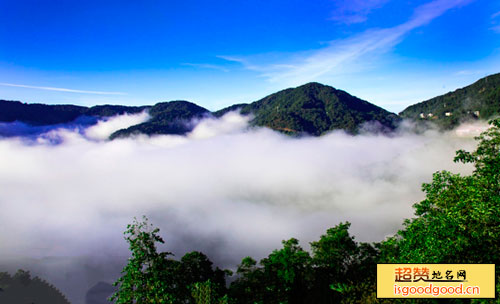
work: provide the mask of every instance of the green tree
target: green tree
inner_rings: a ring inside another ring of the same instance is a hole
[[[266,291],[265,284],[263,284],[264,280],[264,272],[262,268],[257,266],[257,261],[250,257],[245,257],[237,269],[236,274],[238,277],[235,281],[231,283],[229,290],[230,299],[235,299],[237,303],[246,304],[263,303],[263,298]]]
[[[365,243],[357,243],[348,231],[351,223],[347,222],[328,229],[326,234],[321,236],[319,241],[311,242],[311,247],[313,256],[314,272],[314,286],[313,295],[315,303],[338,303],[349,298],[353,298],[359,300],[362,296],[362,291],[366,286],[375,284],[376,265],[375,265],[378,253],[372,245]],[[362,282],[365,285],[359,286]]]
[[[175,276],[177,283],[177,293],[179,299],[184,299],[183,303],[192,303],[191,295],[193,294],[191,287],[197,284],[197,283],[202,284],[209,282],[210,292],[215,298],[221,297],[227,292],[225,284],[225,278],[226,272],[218,268],[213,269],[213,264],[205,254],[197,251],[193,251],[184,255],[177,267]]]
[[[218,268],[212,269],[213,264],[204,253],[195,251],[185,254],[180,261],[173,260],[171,252],[157,252],[156,243],[165,243],[159,235],[159,229],[149,224],[145,216],[141,222],[134,218],[134,222],[128,226],[124,234],[132,254],[122,272],[122,277],[117,280],[114,285],[119,287],[118,291],[109,299],[119,304],[124,303],[130,304],[134,303],[141,304],[151,303],[158,304],[170,303],[175,304],[195,303],[192,288],[198,283],[209,282],[210,294],[217,298],[222,298],[226,293],[225,278],[226,272]],[[206,286],[201,290],[207,290]]]
[[[249,257],[244,258],[241,264],[238,268],[237,273],[240,277],[230,285],[230,296],[237,303],[305,303],[308,293],[312,276],[311,259],[309,253],[300,247],[297,239],[293,238],[283,242],[283,248],[279,250],[274,250],[268,257],[261,260],[259,264],[263,267],[258,267],[256,261]]]
[[[191,286],[192,295],[194,299],[196,304],[228,304],[228,297],[229,296],[225,295],[223,297],[217,298],[215,291],[213,290],[217,288],[217,284],[214,285],[210,280],[203,282],[197,282]]]
[[[271,298],[278,301],[272,303],[301,303],[308,293],[310,278],[312,274],[311,270],[311,258],[308,252],[303,250],[299,244],[297,239],[293,238],[283,242],[283,248],[279,250],[274,250],[267,258],[262,259],[260,263],[264,266],[264,275],[266,279],[266,288],[271,294]]]
[[[109,299],[119,304],[130,304],[134,303],[141,304],[152,303],[157,304],[174,303],[176,299],[175,294],[175,279],[173,275],[176,265],[175,261],[166,258],[172,254],[168,252],[158,253],[156,247],[156,243],[164,243],[163,239],[158,235],[159,229],[154,227],[149,223],[147,218],[143,216],[143,221],[139,222],[134,218],[133,224],[129,224],[125,233],[125,238],[129,244],[132,255],[127,264],[122,271],[123,276],[113,284],[120,289]]]

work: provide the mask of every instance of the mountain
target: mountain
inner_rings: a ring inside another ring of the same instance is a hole
[[[208,110],[193,103],[182,100],[158,103],[153,106],[132,107],[105,105],[88,108],[80,106],[66,105],[27,104],[15,101],[0,100],[0,122],[9,122],[18,121],[35,126],[43,126],[82,121],[81,117],[104,117],[127,113],[137,113],[147,109],[151,117],[147,122],[116,131],[111,135],[110,139],[126,137],[135,134],[184,134],[192,130],[199,119],[211,116],[219,117],[228,112],[240,109],[242,114],[253,115],[250,125],[266,127],[289,134],[308,134],[318,136],[335,129],[342,129],[355,134],[363,123],[370,122],[376,122],[384,129],[389,130],[394,128],[399,120],[396,115],[374,105],[335,88],[317,83],[309,83],[299,87],[286,89],[249,104],[236,104],[213,113]],[[86,124],[92,124],[98,120],[94,119]]]
[[[158,103],[153,106],[134,107],[117,105],[104,105],[89,107],[70,105],[27,104],[16,101],[0,100],[0,122],[11,122],[18,121],[34,126],[44,126],[71,123],[90,125],[97,122],[98,118],[128,113],[130,114],[148,110],[151,117],[149,121],[116,131],[110,138],[126,137],[132,134],[184,134],[192,130],[198,120],[208,116],[219,117],[230,111],[239,110],[245,115],[253,115],[250,125],[270,128],[288,134],[307,134],[318,136],[337,129],[341,129],[351,133],[356,133],[364,123],[373,122],[383,130],[393,130],[402,118],[412,119],[418,122],[432,121],[444,129],[452,128],[464,121],[472,119],[486,119],[500,115],[500,74],[494,74],[479,80],[473,84],[458,90],[410,106],[397,115],[333,87],[313,82],[294,88],[288,88],[251,103],[236,104],[212,113],[208,110],[193,103],[182,100]]]
[[[37,126],[52,125],[72,122],[81,116],[105,117],[129,113],[138,113],[149,107],[144,106],[140,107],[105,105],[95,106],[90,108],[81,106],[69,105],[28,104],[15,101],[0,100],[0,122],[11,122],[18,121]]]
[[[318,136],[332,130],[341,129],[355,134],[363,123],[376,121],[387,130],[394,129],[399,120],[398,116],[368,102],[353,96],[344,91],[328,86],[313,82],[294,88],[286,89],[249,104],[235,105],[225,109],[215,112],[215,116],[219,116],[223,113],[234,109],[239,106],[242,114],[254,114],[252,125],[265,127],[291,134],[308,134]]]
[[[462,122],[473,119],[488,119],[500,115],[500,73],[485,77],[466,87],[448,93],[416,104],[408,107],[399,114],[401,117],[412,119],[418,121],[431,121],[445,129],[453,128]]]
[[[148,135],[161,134],[184,134],[190,131],[194,128],[193,121],[211,115],[210,111],[195,104],[187,101],[173,101],[169,102],[158,103],[149,109],[149,113],[152,118],[146,122],[132,126],[128,128],[119,130],[113,133],[110,137],[110,139],[121,138],[134,134],[144,134]]]

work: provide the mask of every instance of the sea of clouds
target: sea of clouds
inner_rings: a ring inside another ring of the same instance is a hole
[[[21,267],[48,280],[65,293],[73,304],[84,304],[86,291],[100,281],[111,282],[117,279],[129,253],[123,234],[127,224],[145,214],[159,229],[166,244],[159,249],[173,252],[178,259],[186,252],[195,250],[205,252],[218,266],[234,269],[244,256],[260,259],[281,246],[281,240],[296,237],[305,249],[330,227],[346,221],[352,222],[351,231],[358,241],[380,241],[402,227],[403,218],[413,217],[412,205],[424,198],[420,184],[430,181],[434,172],[444,170],[467,174],[472,171],[472,167],[452,162],[457,149],[473,150],[475,145],[473,137],[486,128],[486,124],[464,125],[457,130],[443,133],[431,130],[418,134],[401,130],[389,136],[369,133],[352,136],[339,131],[319,137],[290,137],[265,128],[248,128],[248,118],[232,111],[219,119],[205,118],[186,136],[140,136],[109,141],[108,136],[116,130],[147,120],[148,114],[124,115],[100,121],[90,127],[80,128],[64,126],[40,131],[31,131],[30,136],[12,136],[0,138],[0,271],[13,271]],[[30,126],[10,125],[20,134]],[[9,124],[2,124],[3,130],[8,130]]]

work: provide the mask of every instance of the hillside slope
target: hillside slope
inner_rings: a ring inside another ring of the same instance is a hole
[[[452,128],[464,121],[475,119],[488,119],[500,115],[500,72],[481,79],[471,85],[425,101],[416,104],[408,107],[399,114],[401,117],[412,119],[418,121],[431,121],[446,129]]]
[[[132,106],[110,105],[104,105],[89,107],[91,108],[73,105],[60,105],[32,104],[22,103],[18,101],[14,101],[0,100],[0,122],[12,122],[17,121],[36,126],[51,125],[71,122],[81,116],[88,116],[105,117],[129,113],[129,114],[142,112],[147,106],[136,107]]]
[[[294,134],[306,133],[312,135],[318,136],[332,130],[341,129],[353,133],[357,132],[363,123],[376,121],[387,129],[393,129],[399,121],[398,116],[368,102],[353,96],[344,91],[318,83],[309,83],[301,86],[280,91],[250,104],[241,104],[241,114],[254,114],[254,119],[250,122],[256,126],[263,126],[276,130]],[[215,113],[216,116],[228,109],[224,109]]]
[[[146,122],[132,126],[128,128],[119,130],[113,133],[110,137],[111,139],[127,137],[131,135],[142,134],[150,135],[161,134],[184,134],[194,129],[193,120],[200,119],[203,117],[211,115],[210,111],[195,104],[187,101],[172,101],[170,102],[166,102],[158,103],[149,109],[149,113],[152,118]]]

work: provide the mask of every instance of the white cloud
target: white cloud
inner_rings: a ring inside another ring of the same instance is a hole
[[[187,137],[193,139],[204,139],[222,135],[233,134],[237,132],[240,132],[246,128],[251,117],[249,116],[244,116],[240,115],[236,112],[231,112],[224,114],[220,119],[212,118],[205,119],[200,122],[193,131],[188,134]]]
[[[333,12],[331,19],[336,21],[340,23],[351,24],[364,22],[367,20],[367,16],[374,10],[381,7],[386,4],[390,0],[341,0],[339,1],[335,1],[336,8]]]
[[[126,95],[126,93],[120,92],[112,92],[98,91],[78,90],[65,88],[49,87],[41,86],[37,86],[18,84],[4,83],[0,83],[0,86],[16,87],[34,89],[44,90],[51,91],[67,92],[72,93],[91,94],[102,95]]]
[[[218,70],[225,72],[229,72],[229,70],[228,69],[224,67],[219,65],[209,64],[190,63],[183,63],[182,65],[194,67],[205,69],[209,69]]]
[[[494,26],[490,28],[492,30],[498,33],[500,33],[500,25],[496,26]]]
[[[146,111],[138,114],[128,114],[111,117],[108,119],[99,121],[96,125],[90,127],[85,130],[85,135],[89,138],[99,140],[104,140],[108,139],[110,135],[116,131],[147,121],[150,117]]]
[[[164,248],[179,255],[187,251],[201,250],[223,267],[234,267],[244,256],[263,257],[279,246],[282,239],[298,237],[307,248],[307,242],[315,240],[328,228],[347,220],[352,222],[352,232],[360,241],[378,241],[399,229],[404,218],[413,216],[412,204],[424,198],[419,188],[422,182],[430,181],[432,172],[443,169],[468,173],[472,168],[452,163],[454,152],[460,148],[471,150],[474,145],[473,138],[432,132],[420,135],[401,133],[393,137],[367,134],[353,137],[338,131],[318,138],[293,138],[265,129],[247,129],[246,118],[230,112],[219,121],[211,119],[203,121],[187,136],[147,136],[109,141],[89,140],[79,133],[66,130],[53,130],[50,136],[58,136],[64,140],[60,145],[51,145],[45,140],[26,142],[19,139],[0,139],[0,224],[0,265],[8,264],[13,268],[31,267],[34,273],[42,275],[71,297],[72,303],[81,304],[85,291],[99,280],[111,281],[116,278],[129,253],[121,234],[135,216],[148,215],[154,225],[159,226],[166,243]]]

